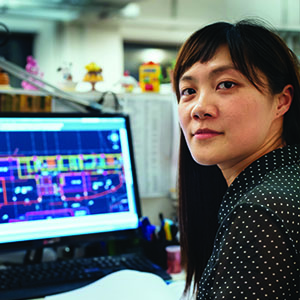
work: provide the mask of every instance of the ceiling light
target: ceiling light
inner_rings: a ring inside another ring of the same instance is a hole
[[[152,48],[147,48],[149,49],[145,49],[141,50],[139,57],[141,61],[146,62],[152,61],[156,63],[161,64],[166,57],[166,54],[164,50]]]
[[[138,4],[134,3],[128,3],[121,11],[121,15],[126,18],[135,18],[139,16],[140,12],[140,6]]]

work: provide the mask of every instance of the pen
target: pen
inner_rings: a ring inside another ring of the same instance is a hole
[[[164,225],[165,236],[167,241],[172,241],[171,225],[169,220],[165,220]]]

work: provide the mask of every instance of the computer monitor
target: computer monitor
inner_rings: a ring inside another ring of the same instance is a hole
[[[69,242],[78,238],[86,238],[97,235],[136,231],[139,225],[140,207],[133,153],[129,119],[128,115],[118,114],[86,113],[51,113],[47,114],[37,113],[24,114],[20,113],[0,113],[0,249],[16,249],[39,244],[46,245],[54,241],[62,241],[65,237]]]

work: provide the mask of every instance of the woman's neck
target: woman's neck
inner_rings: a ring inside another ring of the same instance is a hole
[[[279,148],[282,148],[285,144],[282,140],[281,138],[276,140],[272,143],[271,144],[267,144],[262,147],[256,152],[244,158],[237,163],[232,163],[228,162],[225,164],[221,164],[217,166],[221,169],[221,170],[225,179],[226,179],[227,185],[230,186],[237,176],[253,162],[268,153]]]

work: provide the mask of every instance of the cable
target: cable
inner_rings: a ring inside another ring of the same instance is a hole
[[[3,36],[0,40],[0,46],[1,46],[5,45],[8,41],[10,36],[10,31],[9,29],[4,23],[0,22],[0,29],[2,26],[2,29],[3,27],[5,32],[4,37]]]

